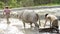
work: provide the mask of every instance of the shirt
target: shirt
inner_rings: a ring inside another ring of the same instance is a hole
[[[4,9],[4,11],[7,15],[8,14],[10,13],[10,9]]]

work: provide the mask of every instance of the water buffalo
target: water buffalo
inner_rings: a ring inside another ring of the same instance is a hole
[[[32,28],[32,23],[34,23],[36,27],[40,27],[39,26],[37,23],[38,19],[39,21],[39,25],[40,23],[40,19],[38,14],[33,11],[23,11],[19,13],[18,18],[23,21],[23,24],[25,28],[25,23],[30,23],[30,24]]]

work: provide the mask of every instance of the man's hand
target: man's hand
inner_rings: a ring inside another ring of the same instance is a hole
[[[44,27],[45,27],[48,20],[48,16],[47,18],[46,16],[45,21]]]

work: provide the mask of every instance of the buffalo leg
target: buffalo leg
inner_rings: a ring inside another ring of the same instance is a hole
[[[34,25],[35,23],[35,26],[39,28],[39,26],[35,21]]]
[[[31,29],[32,27],[32,23],[30,23]]]
[[[23,25],[25,29],[25,23],[23,21]]]

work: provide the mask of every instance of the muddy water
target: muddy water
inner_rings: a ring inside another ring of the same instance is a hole
[[[10,24],[9,26],[6,22],[6,19],[5,18],[0,18],[0,34],[58,34],[56,33],[43,32],[39,32],[36,27],[30,28],[30,25],[28,24],[27,23],[25,28],[24,29],[22,21],[17,20],[19,19],[14,18],[10,18]],[[41,24],[40,28],[43,28],[44,23],[45,19],[44,21],[44,15],[47,13],[54,14],[52,15],[60,16],[59,13],[60,15],[60,8],[53,8],[49,9],[41,9],[33,10],[40,15],[41,19]],[[49,27],[50,24],[49,23],[48,21],[46,27]],[[60,26],[60,20],[59,22],[59,26]],[[59,16],[58,19],[60,18]],[[28,11],[30,11],[29,9]],[[4,16],[2,16],[0,15],[2,17]],[[13,17],[15,17],[14,15]],[[19,12],[19,11],[18,10],[18,12]],[[43,20],[42,21],[42,19],[43,19]],[[34,24],[33,25],[34,27]],[[59,28],[59,29],[60,29],[60,28]]]
[[[43,32],[39,32],[37,28],[35,26],[34,28],[34,24],[32,28],[31,28],[29,24],[26,23],[26,27],[24,29],[22,21],[18,21],[20,20],[14,18],[10,18],[10,25],[7,25],[6,20],[5,18],[0,18],[0,34],[56,34],[58,33],[53,33]],[[44,23],[44,20],[41,20],[41,22],[42,22],[40,27],[42,28]],[[48,25],[45,26],[48,27],[49,27],[49,22],[47,23]]]

